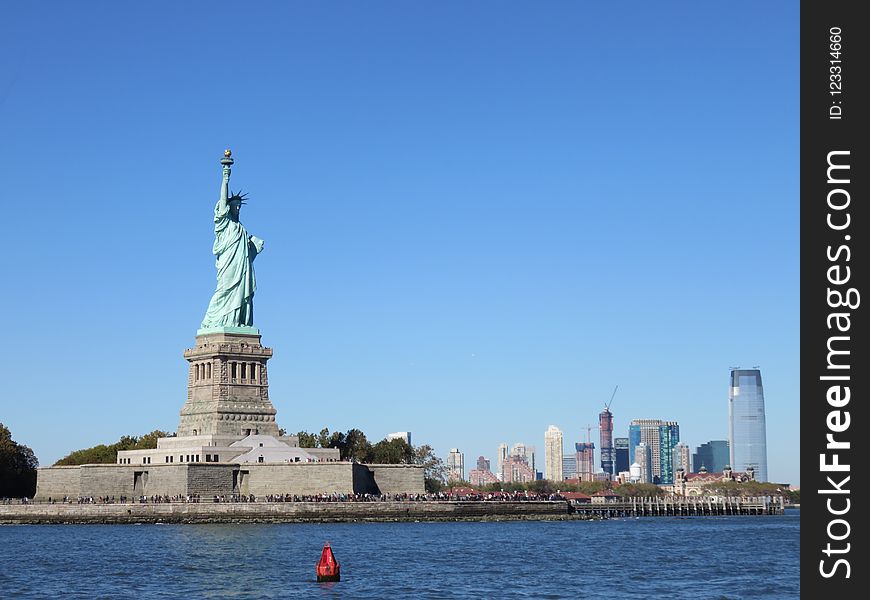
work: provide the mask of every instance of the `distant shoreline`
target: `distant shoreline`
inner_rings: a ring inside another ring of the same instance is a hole
[[[0,524],[110,524],[199,523],[309,523],[455,521],[560,520],[594,520],[614,517],[697,516],[783,514],[782,506],[746,503],[711,504],[702,502],[681,505],[670,502],[640,501],[636,504],[591,504],[574,506],[563,500],[534,501],[422,501],[336,502],[235,502],[107,503],[45,503],[0,505]]]

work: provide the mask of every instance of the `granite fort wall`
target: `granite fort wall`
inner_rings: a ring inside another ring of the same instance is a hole
[[[106,497],[168,495],[228,496],[237,493],[259,496],[278,494],[310,495],[328,493],[383,493],[424,493],[423,467],[410,465],[362,465],[345,462],[328,463],[248,463],[244,464],[202,463],[135,465],[86,465],[70,467],[54,467],[39,469],[36,500],[58,499],[66,496],[74,498],[81,496]]]
[[[241,494],[260,496],[272,494],[285,494],[308,495],[331,493],[354,494],[353,464],[345,462],[330,463],[259,464],[255,463],[239,465],[239,490]]]
[[[374,464],[365,466],[372,474],[375,486],[381,494],[410,493],[425,493],[423,467],[415,465],[404,465]]]
[[[195,477],[192,485],[189,480],[188,465],[85,465],[70,467],[52,467],[38,470],[36,500],[40,501],[52,498],[56,500],[65,496],[73,498],[80,497],[133,497],[143,495],[175,495],[193,493],[190,488],[199,489],[204,487]],[[230,492],[221,493],[231,493],[232,467],[224,466],[227,473],[226,477],[230,482]]]
[[[0,505],[0,524],[21,523],[155,523],[258,522],[343,522],[368,521],[467,520],[565,519],[572,518],[570,506],[565,501],[549,502],[427,502],[388,501],[384,502],[354,502],[214,503],[210,502],[158,504],[56,504]]]
[[[203,464],[187,465],[186,481],[187,485],[187,494],[197,494],[203,497],[227,495],[232,494],[234,489],[234,473],[237,465]]]
[[[41,500],[52,498],[59,499],[65,496],[73,497],[77,497],[81,495],[81,469],[77,466],[42,468],[37,470],[37,488],[35,498]]]
[[[117,497],[124,496],[130,497],[134,495],[134,484],[136,480],[135,473],[142,469],[124,468],[119,468],[115,465],[81,465],[80,470],[80,491],[82,496],[113,496]]]

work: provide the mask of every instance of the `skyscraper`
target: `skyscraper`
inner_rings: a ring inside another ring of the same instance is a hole
[[[508,456],[508,447],[506,443],[502,443],[498,445],[497,456],[497,470],[496,474],[500,481],[505,481],[504,475],[505,473],[505,464],[507,460]]]
[[[675,476],[676,470],[674,466],[674,449],[677,445],[679,441],[679,427],[676,422],[669,421],[662,424],[659,429],[659,477],[657,481],[654,477],[654,483],[667,484],[673,484],[675,480]]]
[[[514,444],[511,450],[510,455],[519,457],[528,463],[527,447],[523,442],[519,442]]]
[[[465,480],[464,457],[464,453],[460,452],[457,448],[452,448],[447,458],[448,480]]]
[[[750,467],[754,468],[756,481],[768,482],[766,444],[766,426],[764,398],[761,374],[759,369],[732,369],[729,396],[729,425],[730,465],[734,471],[744,472]]]
[[[652,450],[650,446],[641,441],[635,448],[634,456],[635,464],[639,466],[639,478],[638,482],[643,483],[653,483],[653,472],[652,468],[653,464]]]
[[[477,470],[484,471],[490,471],[490,461],[483,456],[479,456],[477,460],[476,466]]]
[[[579,442],[575,444],[576,456],[576,475],[583,481],[592,481],[594,478],[595,467],[594,462],[594,443],[588,442]]]
[[[577,464],[575,455],[563,455],[562,462],[562,471],[563,479],[575,479],[577,476]]]
[[[683,443],[679,443],[674,446],[673,455],[673,470],[675,474],[677,470],[683,469],[684,474],[691,473],[691,455],[689,446]]]
[[[599,416],[600,442],[601,466],[603,471],[610,475],[614,475],[615,459],[613,445],[613,415],[606,406]]]
[[[730,450],[728,441],[724,440],[712,440],[697,447],[696,452],[693,456],[692,466],[693,472],[698,473],[703,466],[709,473],[718,473],[724,471],[725,466],[730,464]]]
[[[661,484],[672,484],[674,480],[673,455],[673,448],[679,441],[679,427],[676,421],[664,421],[657,419],[639,419],[630,421],[629,436],[630,456],[634,456],[636,447],[642,442],[649,447],[651,454],[651,465],[652,483]]]
[[[617,473],[629,471],[630,462],[629,457],[629,438],[614,438],[615,471]]]
[[[478,487],[493,483],[497,483],[500,480],[490,471],[490,461],[483,456],[479,456],[476,463],[476,469],[469,470],[468,480],[471,485]]]
[[[563,481],[562,463],[563,453],[563,432],[557,427],[551,424],[545,433],[545,479],[552,481]]]
[[[514,482],[519,483],[525,483],[535,480],[535,473],[529,466],[525,459],[517,455],[511,455],[506,460],[504,466],[504,478],[502,481],[506,483]]]

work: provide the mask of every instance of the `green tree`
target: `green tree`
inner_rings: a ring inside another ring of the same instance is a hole
[[[325,447],[330,448],[335,448],[340,450],[340,454],[344,454],[346,445],[346,437],[344,433],[336,431],[331,434]]]
[[[157,442],[158,438],[175,437],[175,433],[170,433],[160,430],[155,430],[140,437],[134,445],[133,449],[139,450],[144,449],[153,449],[157,448]]]
[[[372,449],[372,462],[384,464],[413,464],[415,455],[414,449],[402,439],[396,439],[388,440],[384,439],[375,444]]]
[[[425,444],[413,450],[413,460],[414,464],[424,465],[424,482],[426,490],[430,492],[437,492],[443,487],[446,481],[447,469],[442,460],[435,453],[431,446]]]
[[[32,449],[13,440],[9,429],[0,422],[0,497],[31,497],[35,494],[36,486],[36,470],[39,464]]]
[[[768,496],[787,495],[787,490],[780,484],[750,480],[745,482],[730,481],[712,482],[703,486],[705,490],[708,494],[730,497],[737,497]]]
[[[331,440],[331,436],[328,428],[323,428],[320,432],[317,437],[317,443],[318,447],[323,448],[328,448]]]
[[[299,447],[304,448],[313,448],[318,447],[318,442],[316,434],[311,433],[304,431],[300,431],[296,434],[298,438]]]
[[[613,488],[614,493],[618,494],[624,498],[640,498],[655,497],[664,495],[664,489],[654,484],[646,483],[640,483],[634,484],[626,483]]]
[[[87,464],[111,464],[116,462],[118,451],[129,450],[153,449],[157,447],[157,439],[163,437],[174,437],[176,433],[170,433],[160,430],[155,430],[140,437],[132,436],[122,436],[118,442],[108,445],[101,444],[93,447],[74,451],[56,462],[54,466],[69,466]]]
[[[372,446],[368,441],[364,433],[358,429],[349,429],[345,435],[345,442],[342,454],[341,459],[363,463],[372,461],[373,450]]]

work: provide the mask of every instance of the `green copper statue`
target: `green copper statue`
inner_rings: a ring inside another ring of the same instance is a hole
[[[215,239],[212,252],[216,256],[217,288],[210,302],[200,330],[223,330],[239,328],[253,330],[253,297],[256,290],[256,282],[252,263],[264,246],[263,240],[250,236],[239,220],[240,208],[246,197],[242,194],[229,194],[229,182],[233,161],[230,150],[226,150],[222,159],[223,173],[220,197],[214,209]]]

